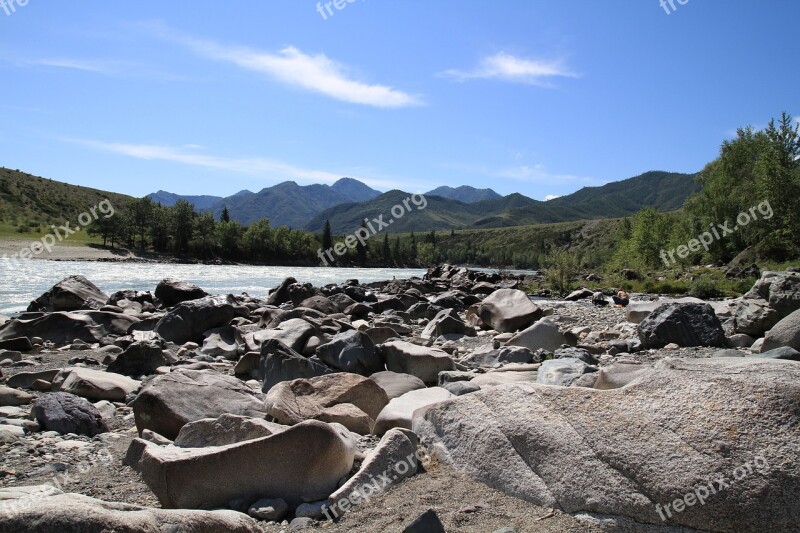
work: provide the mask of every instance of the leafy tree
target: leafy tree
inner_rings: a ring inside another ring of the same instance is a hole
[[[265,259],[272,248],[272,231],[269,220],[265,218],[257,221],[251,224],[244,233],[243,238],[244,245],[250,257],[258,259]]]
[[[217,232],[219,244],[222,250],[223,255],[227,258],[234,258],[239,256],[242,243],[242,237],[244,233],[244,227],[239,223],[235,221],[230,221],[226,222],[220,222],[217,226]]]
[[[555,290],[561,294],[567,294],[572,288],[572,281],[579,271],[580,265],[576,254],[567,250],[562,249],[558,249],[549,254],[546,259],[547,270],[546,271],[546,279]]]
[[[186,200],[180,200],[172,207],[173,215],[173,226],[174,246],[176,253],[184,253],[189,251],[189,244],[192,238],[194,229],[194,206]]]
[[[209,241],[215,234],[216,224],[213,214],[209,213],[201,213],[195,221],[195,233],[200,240],[201,251],[204,252],[208,249]]]
[[[139,247],[143,249],[146,247],[146,236],[151,226],[154,207],[154,204],[150,198],[144,196],[144,198],[132,200],[128,206],[128,210],[130,214],[130,221],[133,231],[139,238]]]

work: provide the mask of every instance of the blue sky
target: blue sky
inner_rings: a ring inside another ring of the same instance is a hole
[[[659,0],[597,1],[516,0],[489,2],[398,0],[338,0],[342,10],[309,0],[133,2],[18,0],[11,10],[0,8],[0,74],[5,81],[0,107],[0,165],[67,182],[141,196],[159,189],[186,194],[230,195],[245,188],[256,191],[282,181],[330,183],[343,176],[355,177],[381,190],[427,191],[439,185],[491,187],[503,194],[518,192],[539,199],[634,176],[651,169],[694,173],[716,156],[721,141],[742,125],[762,126],[782,111],[800,115],[797,29],[800,3],[791,1],[709,0],[659,5]]]

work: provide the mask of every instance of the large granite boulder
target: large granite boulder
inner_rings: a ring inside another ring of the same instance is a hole
[[[278,383],[301,378],[307,379],[335,372],[320,361],[313,358],[307,358],[293,350],[277,340],[270,340],[261,345],[260,357],[258,365],[258,373],[259,379],[263,380],[263,392],[267,392]]]
[[[311,419],[340,423],[355,433],[364,434],[370,433],[374,426],[375,420],[389,401],[385,391],[373,380],[356,374],[346,373],[337,373],[307,379],[300,379],[279,383],[269,391],[265,399],[267,414],[281,424],[292,425]]]
[[[303,351],[309,338],[316,333],[316,329],[314,325],[302,318],[292,318],[281,322],[275,326],[265,330],[261,330],[245,335],[247,349],[250,351],[257,351],[265,343],[271,340],[279,341],[283,344],[295,351],[299,352]]]
[[[585,373],[587,367],[586,363],[576,358],[562,358],[544,361],[538,371],[536,382],[540,384],[568,387],[575,383],[578,378]]]
[[[31,413],[32,417],[36,419],[45,431],[55,431],[62,434],[74,433],[79,435],[94,436],[109,431],[100,413],[93,404],[83,398],[64,392],[56,392],[42,395],[34,401]]]
[[[107,502],[79,494],[63,494],[51,485],[42,486],[0,489],[0,531],[11,533],[94,533],[117,532],[155,533],[176,532],[207,533],[258,533],[262,531],[257,522],[246,515],[232,511],[165,510],[123,503]]]
[[[421,337],[427,339],[447,335],[475,336],[476,332],[472,326],[466,324],[453,309],[443,309],[426,325],[421,334]]]
[[[223,375],[213,371],[190,370],[180,369],[166,375],[155,377],[146,383],[133,402],[133,411],[137,428],[140,434],[146,428],[172,440],[177,437],[182,427],[189,422],[209,418],[216,418],[224,414],[232,414],[244,416],[263,418],[266,410],[261,399],[248,387],[235,377]]]
[[[136,318],[128,315],[103,311],[90,311],[88,312],[57,312],[49,313],[30,319],[13,319],[0,327],[0,339],[12,339],[22,337],[34,338],[38,337],[56,344],[66,344],[78,340],[91,344],[99,342],[109,335],[124,336],[133,325],[140,321]]]
[[[439,371],[454,370],[454,362],[446,352],[437,348],[425,347],[403,341],[391,341],[378,346],[379,352],[385,361],[387,369],[394,372],[409,374],[417,377],[427,384],[437,384]]]
[[[794,312],[776,324],[769,332],[765,338],[762,348],[762,352],[764,352],[778,348],[785,347],[789,347],[800,351],[800,310]]]
[[[316,356],[329,366],[341,371],[368,376],[385,368],[383,360],[376,352],[374,343],[368,335],[356,330],[349,330],[338,334],[328,343],[319,346],[316,350]]]
[[[108,365],[107,370],[109,372],[134,377],[146,376],[154,374],[159,367],[166,367],[177,361],[175,357],[166,355],[159,342],[149,341],[138,341],[131,344]]]
[[[800,520],[800,471],[797,460],[800,455],[800,367],[795,362],[738,358],[689,359],[666,359],[647,372],[625,370],[624,387],[608,390],[523,384],[474,393],[430,407],[414,416],[414,430],[438,460],[453,464],[478,480],[521,499],[574,514],[592,514],[630,518],[642,524],[681,526],[716,532],[790,531]],[[696,505],[702,496],[704,505]]]
[[[74,275],[66,278],[55,285],[48,291],[32,302],[27,310],[31,312],[42,311],[46,312],[63,311],[71,311],[91,309],[96,310],[105,305],[109,297],[84,276]]]
[[[370,378],[378,384],[387,394],[389,400],[393,399],[413,390],[424,389],[426,384],[418,377],[406,374],[389,371],[382,371],[371,375]]]
[[[227,325],[233,320],[235,311],[233,306],[225,300],[212,297],[207,297],[183,302],[177,305],[161,318],[153,330],[164,339],[179,344],[190,342],[203,343],[203,333],[209,330]]]
[[[222,356],[230,360],[236,361],[245,348],[245,341],[240,331],[237,327],[228,325],[210,330],[204,333],[205,338],[199,353],[213,357]]]
[[[567,340],[561,332],[556,324],[548,318],[543,318],[531,326],[519,332],[506,342],[506,346],[518,346],[527,348],[533,352],[540,349],[552,352],[560,348],[563,344],[567,344]]]
[[[155,290],[155,295],[162,303],[165,307],[170,308],[182,302],[195,300],[209,296],[206,292],[198,286],[188,282],[171,278],[166,278],[159,283]]]
[[[661,348],[672,342],[682,347],[708,346],[719,347],[725,346],[725,334],[721,324],[712,307],[708,304],[688,303],[671,303],[661,305],[639,325],[639,337],[644,349]]]
[[[512,289],[499,289],[488,296],[478,305],[477,314],[483,323],[502,333],[519,331],[527,328],[542,316],[542,312],[523,291]]]
[[[412,391],[391,400],[378,416],[374,430],[375,434],[382,435],[394,428],[412,429],[413,414],[418,410],[455,397],[452,393],[442,387],[432,387]]]
[[[225,414],[217,418],[203,419],[188,423],[182,427],[174,442],[175,446],[190,448],[200,448],[212,446],[222,446],[269,436],[287,429],[287,427],[262,419]]]
[[[327,497],[337,489],[338,483],[352,469],[356,448],[355,442],[347,429],[313,420],[296,425],[275,435],[224,446],[197,448],[162,447],[137,438],[131,445],[132,451],[141,448],[138,461],[130,450],[127,461],[141,473],[143,479],[165,508],[209,509],[226,507],[232,500],[256,500],[264,497],[281,498],[294,507],[305,501],[318,501]]]
[[[103,400],[120,402],[125,400],[127,396],[140,388],[141,382],[119,374],[80,367],[71,367],[59,371],[52,380],[52,391],[70,393],[95,402]]]

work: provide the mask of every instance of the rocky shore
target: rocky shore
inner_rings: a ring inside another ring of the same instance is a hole
[[[711,302],[633,294],[630,306],[596,305],[602,298],[584,289],[563,300],[530,299],[523,279],[441,265],[423,278],[362,284],[355,280],[319,288],[288,277],[263,300],[245,295],[213,295],[181,280],[165,279],[151,292],[122,291],[109,295],[80,275],[65,278],[14,319],[0,317],[0,531],[386,531],[598,531],[793,531],[800,516],[800,274],[767,271],[743,298]]]

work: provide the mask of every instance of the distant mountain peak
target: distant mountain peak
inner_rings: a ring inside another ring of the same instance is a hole
[[[502,196],[490,188],[480,189],[470,186],[464,185],[456,188],[448,186],[441,186],[426,193],[426,196],[438,196],[467,203],[474,203],[487,200],[491,200],[501,198]]]

